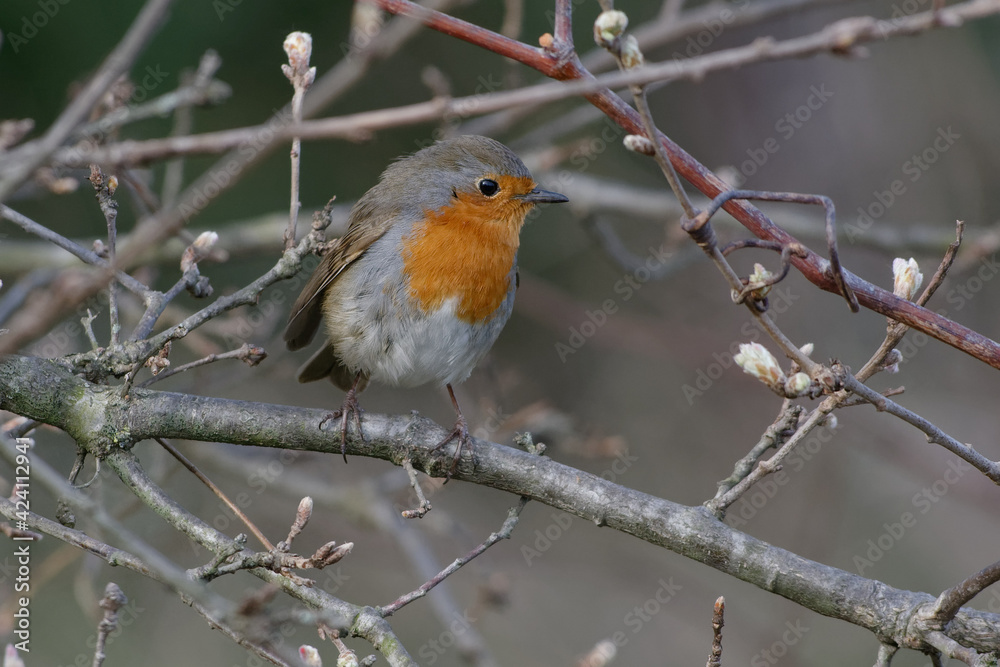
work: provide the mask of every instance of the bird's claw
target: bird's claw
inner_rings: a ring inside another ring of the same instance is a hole
[[[347,463],[346,450],[346,442],[348,427],[348,415],[353,414],[354,423],[360,438],[364,443],[365,439],[361,424],[360,415],[362,411],[354,391],[349,391],[341,408],[331,413],[328,413],[321,421],[318,428],[322,430],[325,424],[329,421],[339,419],[341,423],[341,452],[345,463]]]
[[[450,480],[452,475],[457,468],[463,449],[467,448],[474,457],[473,448],[473,443],[468,431],[467,423],[460,413],[450,434],[431,450],[432,453],[443,448],[453,440],[457,442],[451,466],[447,471],[445,477],[446,477],[445,484]]]

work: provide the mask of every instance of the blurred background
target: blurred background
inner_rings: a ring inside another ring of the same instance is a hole
[[[303,148],[300,231],[332,195],[345,208],[374,183],[388,162],[448,133],[489,133],[522,154],[542,187],[569,194],[572,205],[543,209],[522,232],[521,285],[513,317],[489,357],[457,392],[475,435],[510,445],[514,431],[531,430],[553,459],[689,506],[707,501],[777,413],[781,401],[731,363],[737,343],[763,339],[716,271],[677,230],[678,212],[653,161],[621,147],[622,131],[579,100],[567,100],[528,111],[393,129],[357,141],[310,141]],[[929,278],[961,218],[968,234],[957,265],[931,304],[994,340],[1000,337],[1000,289],[994,255],[1000,242],[1000,197],[992,179],[1000,169],[1000,21],[992,18],[911,38],[872,42],[852,59],[829,56],[754,65],[656,89],[649,98],[659,127],[705,165],[744,187],[825,194],[837,204],[842,260],[853,273],[892,289],[891,259],[914,256]],[[480,641],[498,665],[573,665],[599,641],[619,634],[618,664],[701,664],[710,649],[712,602],[727,597],[724,665],[871,665],[879,644],[867,631],[819,615],[652,545],[530,502],[514,535],[391,620],[401,639],[421,665],[464,665],[461,648]],[[786,478],[755,489],[730,512],[729,524],[790,551],[900,588],[936,594],[997,559],[999,490],[910,427],[867,406],[841,410],[837,429],[812,440],[786,466]],[[244,494],[246,511],[275,541],[284,537],[303,491],[315,494],[318,510],[296,547],[305,554],[330,539],[355,542],[354,554],[317,578],[317,585],[356,604],[386,604],[427,579],[396,533],[404,529],[424,543],[440,569],[498,528],[516,499],[486,488],[425,480],[435,510],[402,529],[382,510],[415,506],[402,471],[381,462],[181,441],[179,447],[232,496]],[[291,99],[280,44],[292,29],[310,32],[320,78],[349,52],[352,4],[217,2],[180,2],[132,71],[134,103],[171,91],[209,48],[218,52],[232,97],[219,106],[194,110],[195,133],[262,123]],[[113,579],[132,600],[104,664],[261,664],[207,625],[167,589],[46,538],[34,551],[32,666],[90,664],[103,585]],[[8,0],[0,4],[0,118],[33,118],[41,133],[122,36],[143,3],[56,2],[42,23],[42,2]],[[329,384],[297,385],[294,371],[309,355],[287,353],[279,336],[298,287],[283,282],[262,295],[260,307],[230,312],[173,347],[173,365],[252,342],[270,354],[259,368],[223,362],[158,383],[161,390],[326,408],[339,406],[343,395]],[[444,90],[462,97],[541,81],[539,73],[423,28],[320,113],[332,116],[423,101]],[[909,334],[899,375],[876,375],[874,388],[907,387],[899,401],[993,459],[998,458],[997,371],[935,341]],[[281,148],[191,220],[189,230],[217,230],[230,261],[200,266],[220,295],[245,285],[275,263],[288,206],[288,156]],[[770,297],[777,322],[796,344],[815,343],[814,358],[860,368],[884,337],[885,319],[870,312],[851,314],[841,298],[818,291],[793,272]],[[747,44],[763,35],[783,39],[811,33],[840,18],[870,14],[886,20],[930,9],[930,0],[815,3],[747,27],[711,19],[674,41],[645,48],[647,61],[659,61]],[[105,235],[105,222],[87,182],[59,197],[28,187],[7,204],[85,245]],[[116,479],[103,472],[92,488],[141,536],[188,568],[210,559],[134,500]],[[149,470],[185,507],[232,536],[243,530],[217,500],[152,442],[136,446]],[[486,28],[511,30],[529,44],[551,29],[550,3],[525,3],[518,22],[499,1],[452,4],[450,12]],[[0,275],[6,291],[49,262],[68,262],[8,223],[0,223]],[[365,410],[401,414],[414,410],[448,425],[454,417],[443,389],[396,390],[373,385],[361,398]],[[821,209],[770,204],[764,210],[823,255]],[[37,455],[68,471],[76,450],[65,433],[39,431]],[[140,274],[163,289],[178,279],[179,240]],[[590,53],[597,2],[575,2],[575,36],[580,54]],[[122,129],[120,137],[161,137],[172,131],[172,118],[155,118]],[[86,350],[87,341],[49,337],[26,351],[48,356]],[[124,189],[118,193],[120,235],[131,230],[144,207]],[[638,26],[657,21],[659,5],[635,0],[615,3]],[[0,640],[10,636],[10,568],[0,571]],[[249,574],[213,584],[236,598],[260,586]],[[164,316],[163,327],[203,305],[184,294]],[[320,643],[311,629],[291,628],[280,637],[291,646]],[[733,261],[745,276],[757,260],[776,267],[775,256],[747,252]],[[215,162],[215,156],[186,160],[187,183]],[[1000,612],[1000,589],[990,588],[973,606]],[[928,657],[904,651],[894,665],[929,665]],[[164,166],[139,173],[158,193]],[[721,218],[717,229],[728,239],[747,235]],[[901,535],[893,527],[906,512],[916,519]],[[55,503],[36,495],[38,510],[52,517]],[[108,340],[104,312],[94,324],[100,341]],[[599,69],[611,66],[599,53],[587,61]],[[127,323],[141,312],[123,305]]]

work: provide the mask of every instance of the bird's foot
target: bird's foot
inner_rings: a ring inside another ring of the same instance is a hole
[[[353,414],[353,421],[360,437],[363,443],[365,439],[361,424],[360,414],[363,412],[356,397],[356,393],[353,388],[347,394],[343,403],[340,409],[326,415],[321,421],[319,425],[320,431],[328,421],[340,419],[340,424],[341,436],[341,452],[345,462],[347,462],[346,451],[346,440],[348,429],[348,417]]]
[[[457,468],[463,449],[467,449],[474,457],[472,437],[470,437],[466,421],[463,415],[459,413],[453,429],[448,436],[431,450],[432,453],[443,448],[451,442],[456,440],[456,447],[451,466],[446,473],[446,484],[451,478],[451,476]]]

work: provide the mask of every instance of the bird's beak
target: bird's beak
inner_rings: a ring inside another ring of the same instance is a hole
[[[555,192],[539,189],[537,188],[519,197],[522,201],[534,204],[545,203],[562,203],[570,201],[566,196]]]

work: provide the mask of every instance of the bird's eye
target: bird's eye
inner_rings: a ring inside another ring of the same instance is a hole
[[[478,184],[479,189],[482,194],[488,197],[493,197],[500,188],[499,184],[495,181],[491,179],[481,179]]]

